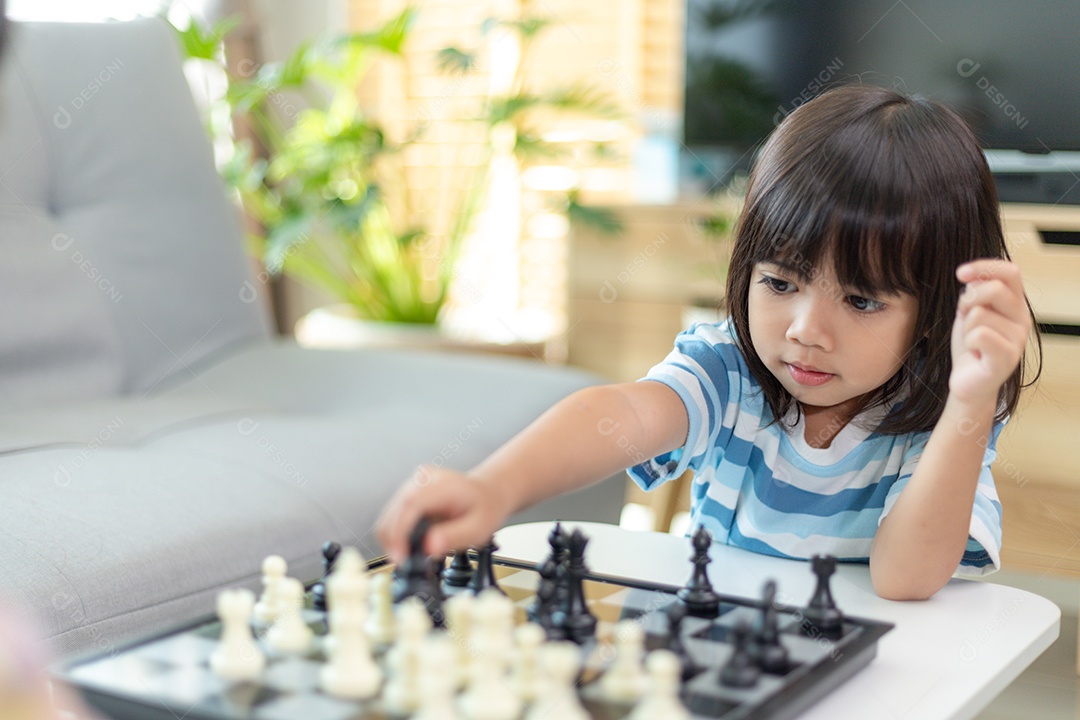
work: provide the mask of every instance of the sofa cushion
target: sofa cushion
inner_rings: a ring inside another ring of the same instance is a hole
[[[12,43],[0,64],[0,315],[0,390],[6,402],[27,405],[52,399],[90,398],[146,390],[189,364],[234,344],[266,337],[268,324],[243,250],[238,217],[214,169],[210,148],[182,72],[176,42],[168,25],[158,18],[133,22],[96,24],[30,23],[13,25]]]

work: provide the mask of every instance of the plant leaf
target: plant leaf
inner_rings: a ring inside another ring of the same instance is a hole
[[[436,57],[436,65],[441,72],[453,74],[467,74],[473,69],[477,60],[475,54],[466,52],[455,47],[447,47],[440,50]]]

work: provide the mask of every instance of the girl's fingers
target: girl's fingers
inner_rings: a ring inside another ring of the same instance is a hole
[[[993,330],[1008,341],[1015,348],[1018,359],[1026,345],[1030,334],[1030,324],[1017,322],[984,306],[976,306],[960,317],[964,334],[978,327],[986,327]]]
[[[1001,280],[989,280],[977,282],[971,282],[965,288],[959,299],[958,306],[958,311],[962,316],[975,307],[985,307],[1019,324],[1030,325],[1030,318],[1022,290],[1018,291],[1011,285]]]

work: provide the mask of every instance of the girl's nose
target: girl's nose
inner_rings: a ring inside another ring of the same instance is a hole
[[[804,302],[797,307],[786,332],[786,339],[804,346],[818,348],[825,352],[832,351],[834,343],[834,334],[828,308],[817,302]]]

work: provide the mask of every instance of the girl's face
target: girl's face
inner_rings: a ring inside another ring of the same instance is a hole
[[[918,299],[908,294],[868,297],[839,284],[828,257],[819,264],[824,268],[808,276],[807,269],[769,262],[755,264],[751,281],[748,306],[749,329],[754,348],[765,365],[795,399],[808,408],[835,407],[838,411],[881,386],[899,370],[912,344],[918,309]]]

